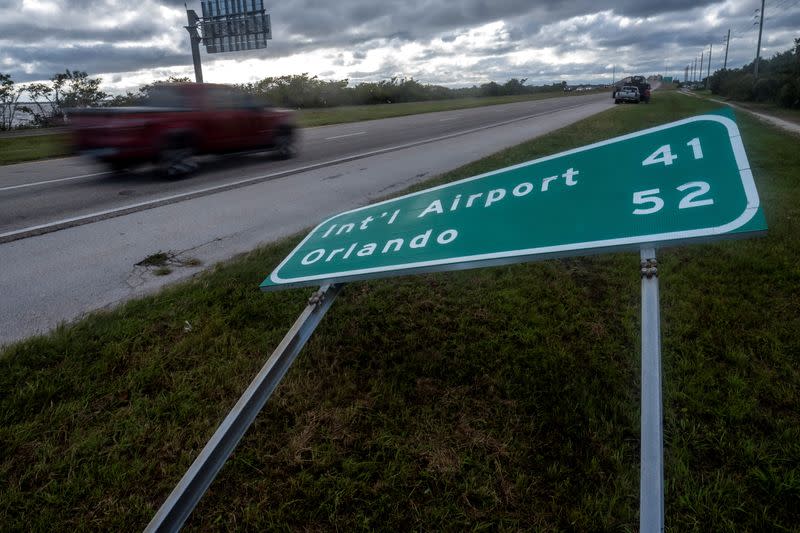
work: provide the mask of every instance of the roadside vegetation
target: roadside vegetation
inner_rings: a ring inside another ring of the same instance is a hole
[[[566,93],[560,92],[545,92],[528,95],[481,97],[470,97],[445,100],[353,106],[346,106],[331,108],[303,109],[298,110],[298,122],[303,127],[309,127],[379,119],[433,112],[446,111],[512,103],[573,95],[588,94],[584,92],[577,93],[571,92]]]
[[[314,75],[302,74],[265,78],[257,82],[234,85],[259,101],[275,105],[299,110],[312,108],[316,109],[346,106],[364,106],[418,102],[442,101],[469,98],[494,98],[504,96],[538,95],[544,93],[562,93],[566,87],[566,82],[540,86],[526,85],[527,79],[512,79],[502,84],[490,82],[478,86],[455,88],[420,83],[412,78],[393,78],[376,82],[361,82],[351,86],[348,80],[323,80]],[[146,100],[152,87],[160,82],[155,82],[141,87],[135,93],[131,92],[108,101],[107,105],[135,105]],[[189,82],[190,78],[169,78],[166,82]]]
[[[349,284],[188,521],[186,530],[523,530],[632,531],[638,529],[639,403],[639,254],[625,253]],[[300,312],[311,291],[303,289],[262,294],[257,286],[299,240],[299,235],[218,266],[190,281],[5,349],[0,355],[0,517],[5,530],[142,530]],[[800,165],[796,140],[743,115],[738,119],[770,230],[765,238],[672,248],[659,252],[664,366],[666,521],[668,531],[789,531],[800,523],[800,273],[800,207],[796,170]],[[703,100],[656,92],[650,105],[619,107],[439,177],[419,188],[476,174],[699,113],[715,106]]]
[[[253,96],[257,102],[300,110],[340,107],[439,101],[472,98],[490,98],[560,93],[569,88],[565,82],[540,86],[526,85],[527,79],[512,79],[501,85],[493,81],[479,86],[455,88],[420,83],[412,78],[393,78],[376,82],[362,82],[351,86],[348,80],[322,80],[315,76],[303,74],[264,78],[258,82],[232,85]],[[96,106],[112,107],[142,105],[147,101],[154,87],[166,83],[190,82],[189,78],[172,77],[140,86],[136,91],[129,91],[122,95],[111,96],[100,90],[102,79],[90,77],[85,71],[67,71],[56,74],[47,82],[16,84],[9,74],[0,73],[0,132],[21,127],[44,127],[63,124],[66,109]]]
[[[23,85],[16,84],[10,75],[0,72],[0,132],[15,129],[15,118],[20,119],[23,114],[31,117],[23,124],[29,127],[43,127],[63,125],[64,110],[71,107],[84,107],[101,105],[109,95],[99,89],[101,78],[92,78],[85,72],[67,70],[63,73],[56,74],[47,82],[28,83]],[[25,103],[21,104],[22,99]]]
[[[754,112],[761,113],[779,118],[800,125],[800,107],[795,109],[791,109],[778,106],[776,104],[767,102],[763,103],[749,102],[736,102],[736,105],[743,108]]]
[[[794,110],[800,110],[800,38],[796,38],[794,48],[775,54],[772,58],[760,60],[758,78],[754,74],[754,62],[737,69],[725,69],[717,71],[707,79],[707,86],[713,94],[739,101],[763,104]]]
[[[68,136],[63,133],[29,136],[0,137],[0,165],[64,156],[71,154]]]

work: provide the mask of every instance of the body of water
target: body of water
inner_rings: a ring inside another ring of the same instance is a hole
[[[33,115],[23,112],[20,108],[27,106],[29,108],[38,110],[37,105],[33,102],[18,102],[16,105],[16,110],[11,125],[12,128],[29,125],[33,122]],[[51,111],[53,107],[51,104],[43,103],[42,108],[46,111]],[[3,117],[7,117],[11,107],[10,103],[5,106]]]

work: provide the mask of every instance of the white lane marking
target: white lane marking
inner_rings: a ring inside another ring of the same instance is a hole
[[[107,172],[98,172],[94,173],[71,177],[62,178],[30,183],[11,186],[4,187],[0,187],[0,191],[4,191],[22,188],[32,187],[47,184],[65,181],[69,181],[79,179],[100,175],[109,173]]]
[[[330,140],[343,138],[348,137],[363,135],[367,133],[366,131],[361,131],[363,132],[358,132],[354,133],[346,134],[335,136],[325,138],[325,140]]]
[[[462,117],[459,114],[458,116],[447,118],[440,119],[439,122],[443,122],[455,120],[456,120]]]
[[[189,198],[204,195],[213,192],[236,188],[270,179],[274,179],[351,161],[453,138],[534,118],[595,104],[597,102],[588,102],[519,117],[440,136],[392,146],[303,166],[254,177],[246,178],[230,183],[208,187],[184,193],[180,193],[160,198],[60,220],[11,231],[0,234],[0,244],[10,239],[15,240],[30,232],[39,231],[55,230],[114,216],[115,213],[130,212],[150,207],[156,207]]]

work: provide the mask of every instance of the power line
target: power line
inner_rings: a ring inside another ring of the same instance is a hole
[[[748,24],[742,26],[736,30],[734,32],[735,37],[741,37],[753,30],[756,24],[758,24],[757,15],[760,11],[760,9],[755,9],[753,12],[752,23]]]
[[[792,0],[780,0],[778,3],[773,6],[771,7],[776,10],[782,7],[783,5],[787,4],[787,3]]]
[[[752,43],[751,38],[759,44],[753,43],[757,48],[754,61],[754,72],[757,76],[757,67],[755,64],[759,62],[761,49],[761,42],[763,34],[763,22],[779,21],[791,11],[792,15],[799,12],[794,9],[800,4],[800,0],[775,0],[768,5],[762,1],[762,9],[753,9],[752,22],[742,25],[735,29],[731,30],[727,39],[723,38],[721,42],[726,44],[726,52],[730,45],[732,40],[741,39],[745,39],[745,43]],[[758,26],[759,31],[757,34],[753,33]],[[737,43],[733,43],[735,49]],[[745,44],[748,48],[751,44]]]

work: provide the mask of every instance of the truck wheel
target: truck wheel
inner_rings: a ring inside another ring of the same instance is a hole
[[[129,169],[131,165],[127,161],[117,160],[112,160],[107,162],[108,167],[112,173],[121,173]]]
[[[615,104],[620,104],[621,102],[621,100],[617,99],[615,99]]]
[[[297,152],[296,141],[296,137],[293,130],[289,129],[281,129],[276,134],[274,146],[275,152],[274,154],[276,159],[282,159],[280,160],[288,159],[295,156]]]
[[[180,136],[168,138],[163,147],[159,152],[156,164],[158,173],[164,177],[173,178],[177,178],[185,176],[196,170],[198,166],[193,157],[195,152],[193,144],[188,137]]]

